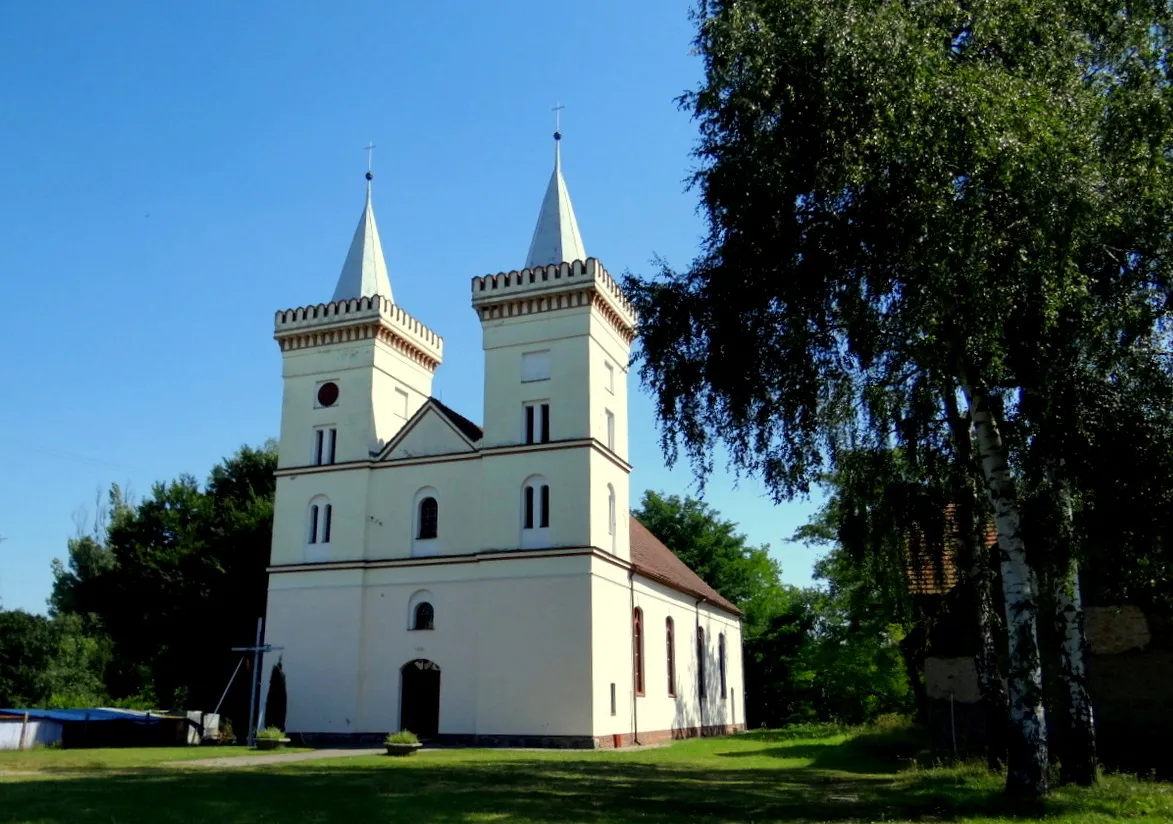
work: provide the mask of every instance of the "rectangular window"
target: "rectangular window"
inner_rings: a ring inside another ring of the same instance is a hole
[[[550,412],[548,403],[529,403],[524,405],[524,440],[525,444],[546,443],[550,442]]]
[[[310,521],[309,538],[308,542],[312,544],[317,543],[319,516],[319,507],[315,505],[310,508]]]
[[[394,405],[393,409],[394,413],[405,419],[407,418],[408,401],[409,399],[408,393],[402,389],[396,388],[395,391]]]
[[[315,430],[313,464],[318,465],[326,465],[335,463],[335,452],[336,428],[321,428]]]
[[[326,504],[324,508],[324,518],[321,543],[329,543],[331,534],[332,512],[332,504]]]
[[[615,451],[615,416],[610,410],[606,410],[606,440],[607,446],[611,451]]]
[[[614,717],[617,713],[617,704],[616,685],[613,681],[610,685],[610,714]]]
[[[609,362],[605,362],[606,376],[606,387],[608,392],[614,394],[614,366]]]
[[[521,367],[521,383],[547,380],[550,378],[550,350],[544,350],[535,352],[523,353]]]
[[[616,517],[616,501],[614,491],[609,488],[608,497],[608,535],[615,535]]]
[[[718,656],[720,691],[721,698],[725,698],[727,693],[726,674],[725,637],[723,633],[719,634]]]
[[[540,528],[548,528],[550,519],[550,491],[548,485],[542,485],[541,490],[541,500],[540,523]]]
[[[530,486],[526,486],[524,492],[524,529],[532,529],[534,525],[534,487]]]

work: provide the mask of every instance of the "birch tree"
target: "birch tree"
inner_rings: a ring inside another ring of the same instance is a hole
[[[1006,790],[1023,796],[1045,793],[1048,763],[1037,630],[1039,589],[1023,537],[1020,492],[1006,431],[1021,391],[1050,391],[1038,368],[1059,328],[1082,335],[1089,322],[1143,335],[1165,311],[1171,215],[1168,9],[1163,3],[1081,3],[1038,0],[902,3],[849,0],[702,0],[695,14],[703,83],[681,99],[701,128],[694,181],[708,227],[700,255],[686,269],[627,279],[627,287],[641,310],[641,375],[655,393],[665,450],[675,460],[681,447],[701,476],[712,466],[713,446],[723,444],[737,468],[760,475],[780,499],[800,493],[850,444],[909,444],[918,434],[904,424],[928,404],[941,414],[940,389],[963,397],[983,481],[994,514],[1010,644],[1009,701],[1013,720]]]

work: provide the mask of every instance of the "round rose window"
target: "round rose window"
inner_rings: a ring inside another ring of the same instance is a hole
[[[339,389],[336,383],[332,382],[325,382],[318,389],[317,398],[318,404],[323,407],[329,407],[335,404],[339,396]]]

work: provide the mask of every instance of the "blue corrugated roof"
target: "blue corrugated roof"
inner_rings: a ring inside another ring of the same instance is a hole
[[[165,717],[158,715],[146,715],[138,713],[113,709],[8,709],[0,708],[0,715],[9,715],[22,716],[27,713],[30,719],[49,720],[63,722],[97,722],[121,720],[144,724],[156,724]]]

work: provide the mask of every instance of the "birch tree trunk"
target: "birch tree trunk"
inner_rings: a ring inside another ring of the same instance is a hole
[[[992,591],[993,574],[986,544],[986,530],[973,473],[973,445],[969,419],[962,417],[959,411],[954,387],[950,384],[944,395],[957,464],[954,484],[956,523],[960,548],[960,561],[974,606],[974,617],[978,646],[975,656],[975,668],[984,711],[987,759],[989,770],[1001,770],[1006,760],[1009,717],[1006,686],[999,670],[997,648],[994,632],[996,621]]]
[[[1093,708],[1088,684],[1087,669],[1088,644],[1085,632],[1078,563],[1071,545],[1074,532],[1072,506],[1069,492],[1064,485],[1058,484],[1058,493],[1065,553],[1064,562],[1058,565],[1054,577],[1054,622],[1060,643],[1060,672],[1065,694],[1066,726],[1060,766],[1061,781],[1089,786],[1097,782],[1097,758]]]
[[[1048,753],[1042,687],[1042,668],[1037,634],[1038,588],[1036,575],[1027,561],[1020,525],[1019,503],[1010,470],[1007,450],[1002,440],[998,423],[989,406],[989,398],[981,387],[967,383],[963,388],[974,427],[979,460],[994,512],[1004,593],[1009,652],[1008,690],[1010,723],[1009,755],[1006,790],[1010,795],[1041,796],[1047,792]]]

